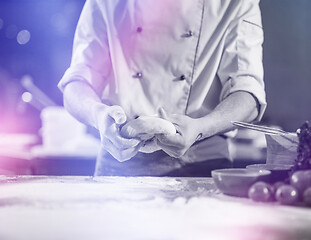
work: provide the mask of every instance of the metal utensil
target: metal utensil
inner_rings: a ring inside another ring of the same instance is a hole
[[[284,131],[284,130],[279,129],[265,126],[253,124],[242,122],[236,121],[232,121],[231,123],[236,126],[245,128],[261,132],[265,133],[267,135],[277,135],[284,139],[288,140],[288,141],[297,145],[299,142],[297,135],[297,133]]]
[[[287,132],[283,130],[275,128],[263,126],[261,125],[252,124],[243,122],[236,121],[232,121],[232,124],[236,126],[241,127],[247,128],[253,130],[262,132],[266,134],[275,135],[292,134],[294,133]]]

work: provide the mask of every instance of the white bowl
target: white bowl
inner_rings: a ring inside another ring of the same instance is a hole
[[[247,197],[248,191],[252,184],[258,181],[268,181],[272,171],[266,170],[249,169],[241,168],[230,168],[228,169],[220,169],[212,171],[212,176],[215,183],[219,190],[225,194],[234,196],[243,197]]]

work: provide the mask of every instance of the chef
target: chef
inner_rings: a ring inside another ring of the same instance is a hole
[[[260,120],[264,112],[266,105],[263,76],[262,54],[263,32],[259,4],[259,0],[224,0],[220,1],[202,0],[87,0],[82,11],[75,33],[73,51],[71,64],[58,85],[64,96],[64,105],[69,112],[79,120],[98,129],[101,139],[101,150],[98,155],[95,175],[152,176],[209,176],[212,169],[230,167],[231,161],[226,132],[232,130],[232,120],[249,122]],[[157,134],[154,138],[159,150],[152,153],[145,153],[140,151],[145,144],[139,138],[126,138],[120,134],[121,126],[140,116],[157,116],[173,123],[176,128],[176,134]]]

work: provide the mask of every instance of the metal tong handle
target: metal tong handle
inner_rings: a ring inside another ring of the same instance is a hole
[[[242,127],[258,131],[268,134],[272,135],[276,135],[293,134],[289,132],[288,132],[275,128],[268,127],[259,125],[253,124],[242,122],[236,121],[232,121],[232,124],[239,127]]]

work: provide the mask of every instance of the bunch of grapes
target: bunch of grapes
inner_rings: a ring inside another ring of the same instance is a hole
[[[284,181],[271,184],[264,182],[258,182],[251,186],[248,194],[251,199],[255,201],[267,202],[272,201],[277,201],[282,204],[286,204],[288,205],[295,204],[298,202],[304,202],[307,206],[311,206],[311,128],[307,120],[299,129],[297,132],[299,140],[297,151],[297,156],[295,160],[295,164],[290,175],[289,179],[284,179]]]
[[[297,157],[295,161],[295,165],[293,171],[311,169],[311,128],[308,121],[306,121],[299,129],[297,132],[298,134],[299,140],[299,144],[297,150]]]

